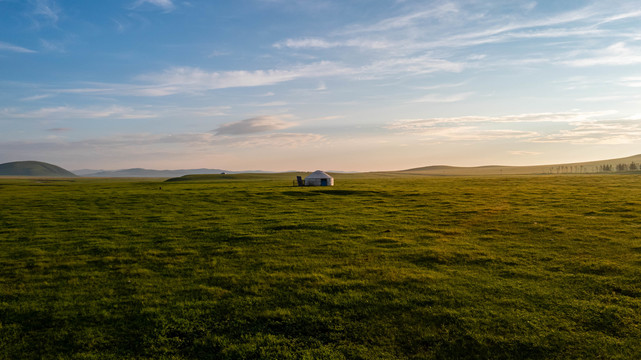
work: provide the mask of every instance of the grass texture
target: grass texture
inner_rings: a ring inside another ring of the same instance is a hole
[[[636,175],[431,178],[364,178],[341,175],[333,188],[291,188],[291,179],[211,178],[207,181],[71,180],[0,179],[0,358],[43,359],[511,359],[641,359],[641,177]]]

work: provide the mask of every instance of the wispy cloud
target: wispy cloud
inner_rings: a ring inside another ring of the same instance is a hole
[[[242,134],[239,136],[231,136],[208,133],[181,133],[177,134],[133,134],[108,137],[87,140],[83,142],[106,147],[117,147],[121,149],[124,147],[134,147],[159,145],[168,144],[174,144],[185,146],[207,148],[212,149],[218,147],[225,147],[232,146],[242,148],[271,147],[275,148],[286,147],[297,147],[312,143],[324,141],[324,136],[316,134],[306,133],[282,133],[260,134]]]
[[[23,111],[12,109],[4,109],[0,110],[0,118],[12,119],[100,119],[104,118],[125,119],[131,119],[152,118],[157,116],[150,112],[142,110],[136,110],[128,107],[114,106],[103,108],[81,108],[65,106],[42,108],[37,110]]]
[[[235,139],[227,139],[223,141],[237,147],[250,148],[262,147],[285,148],[297,148],[315,143],[321,143],[327,139],[322,135],[310,133],[275,133],[256,136],[251,136]]]
[[[48,98],[52,96],[51,94],[42,94],[38,95],[35,95],[19,99],[22,101],[34,101],[43,99]]]
[[[600,112],[578,112],[538,113],[500,116],[496,117],[484,116],[469,116],[459,117],[399,120],[389,124],[387,128],[404,134],[418,136],[425,139],[437,139],[451,141],[488,141],[502,139],[517,139],[530,142],[558,142],[581,143],[595,143],[595,137],[599,137],[599,143],[622,143],[636,138],[636,129],[641,129],[641,124],[635,125],[630,133],[623,134],[623,124],[633,125],[634,121],[622,121],[618,122],[607,120],[607,117],[617,113],[613,111],[602,111]],[[554,123],[567,124],[573,130],[561,130],[555,133],[543,135],[538,131],[528,131],[517,129],[518,125],[524,123],[540,124],[542,130],[548,127],[544,123]]]
[[[51,128],[47,129],[48,132],[52,132],[57,133],[70,131],[72,129],[68,128],[65,128],[60,127],[56,128]]]
[[[515,150],[507,152],[512,155],[523,156],[533,156],[542,154],[541,152],[529,151],[518,150]]]
[[[457,83],[443,83],[435,85],[428,86],[424,86],[416,87],[417,89],[422,90],[438,90],[442,89],[455,88],[463,86],[467,83],[465,82],[461,82]]]
[[[579,98],[578,97],[577,101],[588,102],[608,102],[610,103],[614,101],[622,102],[627,101],[637,101],[641,100],[641,94],[631,95],[626,95],[620,94],[622,95],[611,95],[595,96]]]
[[[209,53],[208,57],[211,58],[212,58],[231,55],[232,53],[228,51],[224,51],[216,50]]]
[[[284,101],[273,101],[271,102],[267,102],[261,103],[251,104],[251,106],[260,107],[280,107],[289,105],[290,104]]]
[[[301,49],[326,49],[338,47],[351,47],[367,49],[387,49],[393,47],[392,43],[387,41],[359,38],[342,41],[328,41],[324,39],[316,38],[304,38],[302,39],[288,39],[284,41],[275,43],[273,46],[280,49],[284,48]]]
[[[361,73],[375,77],[387,76],[395,74],[425,74],[437,72],[460,72],[465,68],[465,64],[460,62],[454,62],[442,59],[435,58],[429,54],[415,57],[402,57],[380,60],[372,63],[361,68]]]
[[[388,128],[397,130],[413,132],[420,132],[423,130],[428,130],[436,126],[447,124],[456,124],[461,125],[483,123],[491,124],[500,123],[540,123],[555,122],[566,123],[587,121],[616,114],[616,111],[602,111],[598,112],[569,112],[547,113],[533,113],[513,115],[497,116],[473,116],[451,117],[432,118],[420,119],[404,119],[395,121],[388,125]]]
[[[641,64],[641,48],[630,48],[625,42],[618,42],[604,49],[590,52],[586,56],[571,60],[565,61],[563,63],[571,66],[580,67],[596,66],[603,65],[607,66],[632,65]]]
[[[552,143],[587,144],[604,144],[609,145],[632,144],[637,143],[641,141],[641,122],[637,121],[615,120],[610,121],[598,121],[575,123],[572,129],[564,130],[557,133],[539,137],[532,139],[533,142]]]
[[[339,43],[331,42],[323,39],[315,38],[304,38],[302,39],[288,39],[284,41],[276,43],[273,46],[277,48],[307,48],[316,48],[325,49],[337,46],[339,46]]]
[[[320,62],[304,65],[297,65],[284,69],[221,71],[208,71],[193,67],[175,67],[169,68],[159,73],[148,73],[136,77],[137,84],[112,84],[98,83],[88,84],[94,86],[79,88],[57,89],[56,92],[65,93],[105,95],[103,94],[120,95],[147,96],[165,96],[183,93],[195,93],[212,90],[245,87],[256,87],[277,84],[303,78],[312,78],[342,75],[354,75],[364,70],[345,68],[338,64],[330,62]]]
[[[116,31],[120,33],[124,33],[129,27],[130,26],[128,22],[118,19],[111,19],[115,27]]]
[[[437,21],[450,18],[459,12],[459,7],[453,2],[446,2],[440,5],[434,7],[432,3],[425,9],[416,11],[413,9],[410,13],[387,18],[370,25],[354,25],[344,30],[344,33],[361,33],[384,32],[397,29],[406,28],[429,19]]]
[[[301,10],[315,14],[321,11],[332,8],[332,2],[327,0],[256,0],[261,3],[278,6],[287,11],[291,11],[292,9]]]
[[[620,84],[628,87],[632,87],[636,88],[637,87],[641,87],[641,76],[633,76],[631,77],[625,77],[621,79],[620,80]]]
[[[452,2],[446,2],[436,7],[433,4],[409,7],[406,14],[390,17],[371,24],[352,25],[330,36],[332,40],[319,37],[311,37],[296,39],[287,39],[274,45],[280,48],[289,47],[298,49],[303,48],[327,48],[343,46],[360,46],[364,48],[403,48],[414,51],[421,51],[444,47],[466,47],[484,44],[509,41],[518,38],[550,38],[574,36],[593,36],[602,32],[593,26],[595,22],[605,23],[604,19],[598,18],[603,12],[590,6],[551,16],[534,16],[528,9],[519,17],[519,11],[513,11],[508,17],[491,13],[495,11],[502,11],[499,6],[494,5],[484,9],[473,6],[460,6]],[[607,19],[611,21],[625,18],[628,14],[623,10]],[[559,26],[578,24],[570,27]],[[588,25],[580,24],[585,21]]]
[[[55,1],[51,0],[31,0],[34,7],[33,12],[34,19],[39,27],[43,24],[52,25],[56,25],[59,20],[61,12],[60,8]]]
[[[409,66],[407,73],[416,72],[421,75],[426,68],[432,71],[461,71],[471,65],[452,56],[453,51],[499,43],[518,42],[522,45],[530,43],[536,46],[521,47],[522,51],[508,55],[514,66],[526,61],[532,64],[555,62],[575,66],[638,64],[641,60],[638,49],[629,48],[624,43],[618,43],[600,53],[586,53],[584,57],[576,58],[577,52],[594,45],[595,40],[620,39],[626,35],[611,29],[614,23],[641,17],[641,12],[632,6],[614,7],[596,3],[554,14],[538,9],[536,2],[522,3],[467,3],[447,1],[439,5],[419,3],[404,5],[405,12],[369,23],[354,24],[326,35],[284,39],[274,44],[275,48],[301,51],[307,49],[313,51],[352,47],[369,54],[372,62],[361,67],[377,68],[388,75],[398,71],[394,64],[428,57],[432,59],[429,67]],[[501,58],[471,57],[466,60],[472,64],[481,63],[489,67],[509,58],[502,53]],[[558,39],[559,41],[548,43],[548,47],[555,49],[554,53],[542,49],[539,42],[544,39]],[[348,57],[334,52],[333,56]]]
[[[369,78],[376,78],[388,76],[395,74],[424,74],[443,71],[448,72],[459,72],[464,68],[464,64],[437,59],[427,56],[380,60],[361,67],[347,67],[335,62],[325,61],[303,65],[296,65],[281,69],[222,71],[208,71],[200,68],[190,67],[175,67],[169,68],[159,73],[144,74],[136,77],[138,84],[98,84],[94,87],[67,89],[61,89],[57,91],[66,93],[105,94],[148,96],[164,96],[182,93],[194,93],[212,90],[243,87],[255,87],[278,84],[298,79],[325,78],[335,76]],[[326,90],[322,83],[317,90]]]
[[[285,129],[294,126],[295,124],[283,120],[292,116],[282,116],[261,116],[224,124],[214,131],[216,135],[242,135],[268,132]]]
[[[36,51],[26,48],[8,43],[4,42],[0,42],[0,51],[7,51],[21,53],[36,53]]]
[[[629,19],[637,18],[641,17],[641,11],[637,10],[628,9],[628,11],[623,11],[625,12],[615,14],[605,18],[601,21],[600,20],[600,24],[604,24],[617,21]]]
[[[404,134],[415,135],[425,139],[438,139],[452,141],[468,140],[473,141],[487,141],[501,139],[519,139],[526,142],[543,143],[594,144],[631,144],[641,141],[641,123],[636,119],[623,119],[613,120],[608,118],[617,113],[613,111],[604,111],[600,112],[576,112],[527,114],[493,117],[472,116],[462,117],[400,120],[390,124],[386,127]],[[494,129],[498,126],[505,127],[511,124],[517,125],[521,123],[541,124],[539,131],[525,131],[512,128]],[[558,130],[550,130],[558,127],[547,128],[544,123],[560,123],[565,128]],[[521,152],[512,154],[523,155],[528,155]]]
[[[491,141],[503,139],[522,139],[531,138],[537,136],[537,132],[508,129],[486,129],[476,126],[447,126],[443,127],[424,128],[421,132],[414,132],[411,134],[418,135],[422,139],[450,141]]]
[[[167,93],[209,90],[238,87],[251,87],[269,85],[285,82],[300,78],[310,78],[350,73],[354,71],[331,62],[320,62],[306,65],[293,66],[288,69],[280,70],[276,69],[247,71],[243,70],[219,72],[209,72],[198,68],[188,67],[178,67],[167,69],[161,73],[140,75],[137,80],[158,84],[156,88]]]
[[[63,43],[58,41],[49,41],[51,40],[40,39],[40,43],[42,48],[47,51],[63,53],[67,51],[66,50],[65,47]]]
[[[330,120],[343,119],[347,117],[343,115],[331,115],[329,116],[318,117],[316,118],[310,119],[307,121],[326,121]]]
[[[198,68],[184,67],[177,67],[168,69],[161,73],[141,75],[138,79],[144,81],[160,85],[160,89],[165,88],[168,92],[179,91],[182,89],[190,89],[194,91],[218,89],[236,87],[247,87],[269,85],[292,80],[301,76],[301,73],[296,71],[280,70],[235,71],[219,72],[209,72]]]
[[[469,92],[464,93],[454,94],[445,95],[439,94],[428,94],[420,98],[410,101],[413,103],[425,102],[426,103],[450,103],[463,101],[473,95],[475,93]]]
[[[194,116],[202,117],[223,116],[228,115],[227,111],[232,108],[228,106],[213,106],[211,107],[194,108],[186,109],[178,109],[179,113],[188,113]]]
[[[147,4],[155,6],[160,8],[166,12],[170,12],[174,10],[175,6],[172,0],[137,0],[130,6],[133,8],[137,8],[143,5]]]

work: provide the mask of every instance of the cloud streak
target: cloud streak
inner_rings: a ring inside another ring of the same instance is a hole
[[[641,140],[641,122],[634,120],[608,120],[607,117],[617,113],[612,111],[600,112],[578,112],[540,113],[513,115],[495,117],[481,116],[398,120],[385,127],[406,135],[414,135],[424,139],[433,139],[451,141],[489,141],[507,139],[538,143],[598,144],[630,144]],[[548,131],[546,124],[555,123],[570,128],[560,130],[547,134],[540,133]],[[541,129],[537,131],[521,130],[512,127],[520,124],[534,124]],[[504,128],[496,129],[497,125]]]
[[[287,48],[298,49],[328,49],[338,47],[351,47],[378,50],[384,50],[393,47],[393,44],[387,41],[364,39],[352,39],[344,41],[329,41],[319,38],[303,38],[301,39],[287,39],[284,41],[275,43],[273,46],[279,49]]]
[[[465,4],[449,1],[438,6],[412,5],[405,8],[406,13],[389,17],[369,24],[352,25],[328,35],[315,37],[290,38],[274,43],[274,47],[279,49],[306,50],[329,50],[335,48],[356,48],[360,51],[367,52],[380,64],[404,61],[409,58],[428,55],[435,59],[457,63],[450,58],[452,51],[477,47],[485,45],[515,42],[522,44],[534,43],[543,39],[554,39],[565,40],[547,45],[556,49],[553,55],[542,55],[540,44],[513,55],[532,61],[534,53],[540,62],[561,63],[572,66],[615,65],[625,65],[638,64],[641,60],[639,49],[628,48],[625,43],[618,42],[600,53],[589,54],[584,58],[575,58],[576,52],[593,45],[594,41],[620,38],[625,35],[610,29],[619,22],[640,18],[641,12],[633,6],[611,7],[593,4],[556,14],[537,12],[537,7],[488,3]],[[460,70],[470,64],[458,64]],[[638,36],[630,34],[629,38],[638,40]],[[573,48],[572,51],[562,52],[567,48]],[[485,59],[486,66],[493,65]],[[438,51],[441,55],[432,54]]]
[[[598,112],[569,112],[547,113],[531,113],[514,115],[496,116],[473,116],[451,117],[432,118],[420,119],[403,119],[392,122],[387,128],[406,132],[419,132],[431,129],[436,126],[447,124],[457,124],[459,125],[484,123],[488,124],[507,123],[567,123],[587,121],[598,118],[602,118],[617,113],[614,111],[600,111]]]
[[[282,120],[288,116],[259,116],[235,122],[224,124],[214,131],[216,135],[243,135],[268,132],[285,129],[294,126],[294,124]]]
[[[532,139],[533,142],[546,143],[566,143],[580,145],[586,144],[599,145],[612,145],[633,144],[641,142],[641,122],[637,121],[614,120],[609,121],[574,123],[572,129],[564,130],[557,133],[538,137]]]
[[[641,76],[633,76],[629,77],[625,77],[620,80],[620,83],[625,86],[630,87],[636,88],[637,87],[641,87]]]
[[[473,95],[475,93],[469,92],[464,93],[454,94],[449,95],[433,94],[429,94],[417,99],[410,101],[413,103],[451,103],[463,101]]]
[[[175,6],[172,0],[136,0],[131,6],[131,8],[137,8],[147,4],[158,7],[165,11],[166,12],[170,12],[174,10]]]
[[[195,67],[175,67],[169,68],[159,73],[153,73],[143,74],[136,77],[137,84],[113,84],[95,83],[93,87],[58,89],[55,92],[93,95],[122,95],[155,97],[166,96],[184,93],[197,93],[207,91],[232,88],[257,87],[277,84],[303,78],[313,78],[329,76],[356,74],[356,70],[343,67],[338,64],[330,62],[320,62],[306,65],[293,66],[287,69],[277,69],[248,71],[244,70],[232,71],[208,71]]]
[[[427,129],[420,133],[423,140],[432,139],[456,142],[461,141],[492,141],[504,139],[524,139],[531,138],[538,135],[537,132],[506,129],[485,129],[475,126],[458,126],[456,127],[438,127]]]
[[[431,3],[428,8],[416,11],[412,11],[406,14],[390,17],[379,21],[371,25],[359,25],[351,26],[342,32],[346,34],[363,33],[369,33],[388,32],[392,30],[408,28],[426,20],[442,21],[452,17],[459,12],[459,7],[453,2],[446,2],[435,7]]]
[[[424,139],[431,139],[449,141],[491,141],[503,139],[510,139],[522,142],[537,143],[561,143],[575,145],[621,145],[637,143],[641,141],[641,121],[633,118],[614,120],[608,118],[617,113],[613,111],[593,112],[538,113],[502,116],[497,117],[475,116],[443,118],[398,120],[390,124],[386,128],[408,135],[414,135]],[[540,131],[526,131],[512,128],[494,129],[497,125],[504,126],[511,124],[515,126],[524,123],[536,124]],[[557,123],[565,128],[553,131],[544,124]]]
[[[611,66],[634,65],[641,64],[641,48],[630,48],[625,42],[619,42],[610,46],[605,49],[591,52],[588,56],[577,59],[565,61],[564,64],[576,67],[603,66]]]
[[[197,93],[207,91],[232,88],[255,87],[273,85],[288,82],[299,79],[308,79],[332,77],[337,76],[367,78],[379,78],[401,73],[416,74],[425,74],[437,72],[460,72],[464,69],[464,64],[433,58],[429,56],[424,56],[377,61],[361,67],[347,67],[335,62],[325,61],[302,65],[296,65],[284,69],[221,71],[208,71],[194,67],[172,67],[158,73],[143,74],[136,77],[138,84],[92,84],[96,87],[59,89],[55,92],[94,95],[125,95],[159,97],[185,93]]]
[[[156,117],[156,115],[147,111],[137,110],[132,108],[119,106],[115,106],[99,108],[98,107],[88,108],[82,108],[65,106],[41,108],[36,110],[22,111],[7,108],[0,110],[0,119],[43,119],[47,120],[52,119],[104,119],[108,118],[119,119],[139,119]]]
[[[20,53],[35,53],[38,52],[27,48],[26,48],[8,43],[4,42],[0,42],[0,51],[6,51]]]
[[[33,1],[34,7],[33,14],[39,26],[41,22],[47,23],[52,25],[56,25],[59,20],[59,17],[61,13],[61,10],[53,0],[37,0]]]
[[[70,131],[72,129],[68,128],[63,128],[60,127],[56,128],[51,128],[47,129],[48,132],[52,132],[57,133]]]

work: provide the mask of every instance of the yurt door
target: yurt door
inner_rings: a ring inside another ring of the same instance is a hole
[[[321,179],[321,186],[326,186],[328,185],[327,180],[328,179]]]

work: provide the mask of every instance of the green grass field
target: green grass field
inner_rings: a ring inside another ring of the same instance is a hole
[[[393,178],[340,175],[334,188],[292,188],[291,177],[250,176],[197,178],[187,181],[78,179],[66,180],[0,179],[0,358],[5,359],[164,359],[637,359],[641,353],[641,175],[493,177]]]

